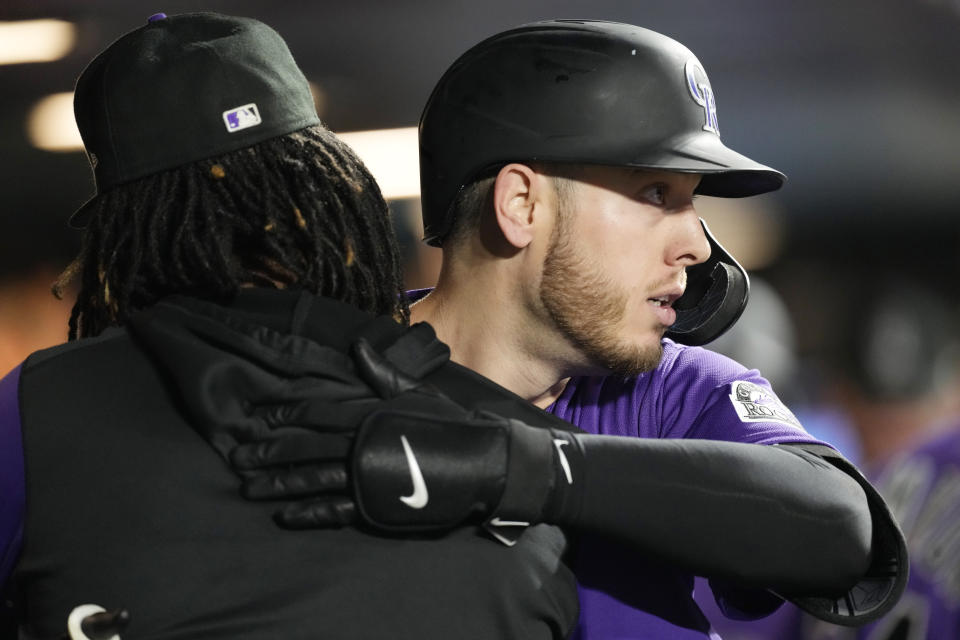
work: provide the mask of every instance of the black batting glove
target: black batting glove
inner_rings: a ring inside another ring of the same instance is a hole
[[[329,526],[331,517],[343,524],[351,523],[350,508],[340,504],[343,500],[329,496],[347,489],[347,464],[354,439],[365,418],[375,412],[413,410],[434,417],[461,419],[467,416],[467,411],[435,389],[403,373],[373,349],[366,340],[360,338],[354,347],[351,369],[364,392],[355,394],[346,403],[321,391],[308,400],[309,412],[300,409],[300,404],[290,407],[283,403],[271,403],[271,413],[292,416],[292,420],[258,431],[257,437],[233,446],[227,451],[230,463],[243,478],[242,494],[252,500],[278,500],[323,496],[318,500],[300,501],[277,514],[277,520],[286,527]],[[323,515],[319,522],[314,517],[316,513]]]
[[[575,479],[582,453],[571,433],[536,428],[489,413],[470,414],[435,390],[403,374],[362,340],[357,343],[353,353],[359,375],[383,397],[383,404],[365,418],[351,441],[333,441],[342,435],[305,430],[306,425],[275,440],[238,446],[230,458],[246,477],[244,493],[253,500],[311,496],[288,504],[275,515],[279,525],[291,528],[335,527],[358,522],[386,531],[424,531],[448,529],[469,521],[488,521],[495,527],[536,523],[576,507]]]

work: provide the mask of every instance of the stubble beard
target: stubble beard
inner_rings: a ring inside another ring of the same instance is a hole
[[[579,254],[570,241],[570,234],[564,232],[564,224],[558,224],[553,233],[544,263],[540,287],[540,299],[551,318],[565,338],[583,354],[593,366],[605,369],[616,375],[631,376],[655,369],[661,360],[663,350],[659,339],[655,346],[643,346],[630,343],[617,335],[617,327],[621,325],[627,310],[628,294],[610,282],[592,260]]]

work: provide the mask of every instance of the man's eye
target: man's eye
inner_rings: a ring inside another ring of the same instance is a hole
[[[648,187],[643,190],[640,195],[642,199],[656,205],[664,205],[666,202],[666,186],[662,184],[656,184]]]

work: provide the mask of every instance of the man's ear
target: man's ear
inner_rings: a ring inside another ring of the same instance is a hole
[[[493,203],[496,223],[508,244],[518,249],[526,247],[535,238],[535,207],[542,198],[543,182],[540,175],[528,166],[513,162],[501,168],[495,180],[493,194]]]

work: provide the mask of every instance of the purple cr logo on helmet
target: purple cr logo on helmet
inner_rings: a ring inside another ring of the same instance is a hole
[[[715,97],[705,72],[696,60],[690,59],[685,66],[685,74],[690,94],[696,103],[703,108],[705,121],[702,129],[719,135],[719,129]]]

